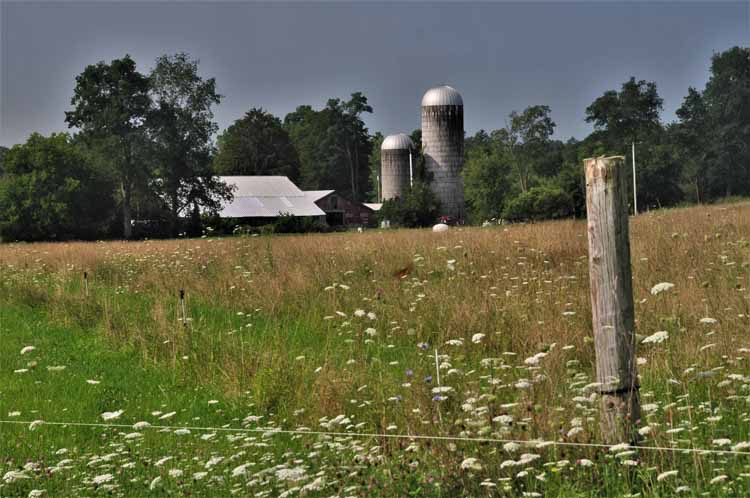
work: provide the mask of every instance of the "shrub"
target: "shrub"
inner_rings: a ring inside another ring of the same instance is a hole
[[[510,200],[503,211],[503,217],[511,221],[554,219],[567,217],[573,214],[574,204],[572,197],[567,193],[558,187],[552,186],[536,186]]]
[[[439,202],[427,184],[421,181],[415,181],[411,190],[404,197],[386,200],[378,213],[378,220],[388,220],[394,225],[411,228],[429,226],[435,223],[439,213]]]

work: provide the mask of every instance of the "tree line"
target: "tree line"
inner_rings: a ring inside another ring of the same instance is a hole
[[[145,223],[156,223],[164,235],[198,234],[206,217],[232,196],[231,189],[218,180],[218,175],[285,175],[304,189],[333,189],[356,201],[377,201],[381,133],[370,134],[362,118],[374,111],[361,91],[346,99],[332,98],[320,109],[304,104],[281,119],[260,108],[252,108],[219,134],[212,109],[222,101],[214,78],[201,77],[196,59],[181,53],[159,57],[148,74],[139,72],[131,56],[87,66],[77,78],[65,122],[74,133],[32,134],[24,144],[0,149],[0,239],[5,240],[57,240],[139,236]],[[553,140],[555,125],[550,107],[538,104],[509,114],[502,128],[478,132],[466,138],[463,176],[469,221],[477,223],[492,219],[531,220],[585,215],[585,188],[581,163],[584,158],[605,154],[624,154],[629,165],[633,148],[636,154],[637,205],[640,210],[692,202],[711,202],[727,196],[750,194],[750,49],[735,47],[712,56],[709,81],[703,89],[689,88],[672,124],[661,121],[663,103],[655,83],[630,77],[619,89],[608,90],[587,107],[585,116],[595,130],[583,140]],[[439,208],[428,187],[430,179],[420,156],[421,133],[417,129],[410,135],[417,146],[414,187],[403,199],[385,204],[383,213],[404,226],[431,224]]]

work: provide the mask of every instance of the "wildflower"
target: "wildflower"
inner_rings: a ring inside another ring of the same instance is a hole
[[[641,341],[642,344],[646,344],[650,343],[657,344],[663,342],[669,338],[669,335],[667,331],[657,331],[657,332],[647,337]]]
[[[509,453],[513,453],[520,449],[520,444],[513,442],[508,442],[503,445],[503,449],[507,452]]]
[[[18,480],[24,479],[28,479],[30,478],[25,472],[21,471],[7,471],[3,476],[3,482],[10,484]]]
[[[584,467],[589,467],[593,466],[593,461],[592,461],[588,459],[579,459],[578,461],[577,459],[577,464]]]
[[[209,474],[206,472],[197,472],[192,475],[192,476],[194,480],[201,480],[207,476]]]
[[[354,313],[354,316],[359,317],[364,317],[366,314],[365,310],[360,309],[356,309]]]
[[[154,490],[160,484],[162,480],[161,476],[157,476],[150,482],[149,487],[150,490]]]
[[[169,473],[168,473],[170,477],[174,478],[178,478],[182,476],[184,473],[184,471],[180,469],[175,468],[171,469],[170,469]]]
[[[429,344],[425,342],[421,342],[417,344],[417,347],[423,350],[427,350],[429,348]]]
[[[38,489],[33,489],[28,493],[28,498],[39,498],[46,493],[46,490]]]
[[[118,411],[109,412],[105,412],[101,414],[101,418],[105,421],[114,420],[120,417],[124,412],[124,410],[116,410]]]
[[[86,382],[91,385],[96,385],[100,383],[100,381],[88,379]]]
[[[674,284],[672,283],[666,282],[662,282],[653,286],[650,291],[652,295],[656,295],[663,292],[671,290],[674,286]]]
[[[133,426],[134,429],[138,430],[146,428],[151,426],[152,425],[148,422],[144,421],[142,421],[135,423]]]
[[[710,480],[710,484],[714,484],[721,483],[727,480],[728,476],[726,475],[719,475]]]
[[[718,438],[720,439],[715,439],[712,441],[712,445],[721,447],[724,446],[728,446],[732,443],[731,439],[725,438]]]
[[[678,470],[671,470],[662,473],[657,476],[657,481],[661,482],[662,481],[670,477],[676,476],[678,474]]]
[[[292,468],[283,468],[276,471],[276,476],[277,480],[294,482],[302,480],[306,478],[306,470],[302,467],[296,467]]]
[[[478,471],[482,470],[482,466],[478,459],[473,457],[471,457],[463,460],[461,464],[461,468],[465,470],[471,470]]]
[[[368,312],[367,314],[367,318],[370,320],[375,320],[376,318],[376,314],[373,312]]]
[[[731,447],[732,451],[741,451],[745,450],[750,449],[750,441],[746,441],[744,442],[740,442]]]
[[[471,339],[472,343],[479,344],[485,336],[485,334],[481,333],[477,333],[473,335]]]
[[[41,420],[33,420],[29,425],[29,430],[33,431],[34,430],[39,426],[43,424],[45,422]]]
[[[370,327],[365,330],[365,334],[372,337],[377,335],[377,333],[376,329]]]
[[[22,348],[20,352],[21,355],[25,355],[27,353],[34,351],[36,348],[33,346],[26,346]]]
[[[700,319],[700,323],[704,324],[711,325],[718,323],[718,320],[715,319],[710,317],[705,317]]]
[[[104,484],[109,482],[113,480],[114,478],[112,474],[103,474],[95,476],[92,480],[93,484],[98,485]]]

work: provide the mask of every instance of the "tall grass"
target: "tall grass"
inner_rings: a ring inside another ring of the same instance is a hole
[[[592,397],[593,367],[585,221],[563,221],[518,226],[456,229],[442,234],[419,230],[373,231],[364,233],[165,241],[10,245],[0,246],[0,309],[30,309],[58,328],[81,330],[103,340],[107,349],[134,354],[140,365],[167,371],[177,385],[202,386],[239,403],[249,393],[256,413],[271,414],[281,422],[316,427],[344,414],[362,431],[595,442],[597,406]],[[750,365],[750,204],[737,204],[654,212],[631,219],[631,244],[637,328],[640,339],[663,330],[670,336],[664,343],[638,346],[643,403],[657,406],[644,414],[648,445],[712,447],[714,440],[730,439],[732,445],[749,440]],[[424,466],[394,466],[385,477],[373,470],[367,478],[385,488],[384,497],[421,488],[426,495],[449,489],[485,494],[528,492],[572,495],[606,482],[611,490],[671,494],[683,483],[691,492],[743,496],[750,458],[717,459],[661,452],[614,458],[605,451],[548,449],[543,462],[590,460],[603,464],[599,472],[569,464],[518,463],[518,455],[504,448],[470,445],[459,448],[436,442],[422,445],[414,460],[446,464],[446,474]],[[389,465],[410,460],[404,446],[385,439],[379,443]],[[440,358],[442,383],[452,390],[436,395],[435,350]],[[187,327],[182,321],[178,290],[186,290]],[[674,283],[672,290],[653,296],[650,289],[659,282]],[[658,472],[679,468],[681,478],[656,480]],[[710,486],[717,468],[735,473]],[[477,457],[482,470],[472,469],[468,457]],[[89,275],[88,294],[83,287],[83,271]]]

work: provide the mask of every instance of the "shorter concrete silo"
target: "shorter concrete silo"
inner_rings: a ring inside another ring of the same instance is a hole
[[[382,201],[398,197],[402,197],[409,191],[410,185],[410,155],[415,147],[408,135],[401,133],[400,134],[390,135],[385,138],[381,146],[381,167]]]

